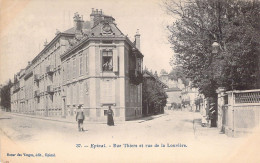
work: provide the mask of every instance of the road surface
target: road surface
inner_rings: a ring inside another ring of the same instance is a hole
[[[115,122],[115,126],[108,126],[105,124],[84,123],[85,132],[77,132],[77,123],[69,123],[19,116],[8,113],[1,112],[0,119],[1,149],[1,161],[18,162],[76,162],[80,161],[99,162],[107,161],[120,162],[189,162],[195,161],[206,162],[210,162],[227,161],[233,158],[245,143],[246,138],[231,138],[219,133],[216,128],[211,128],[201,127],[199,123],[200,113],[180,111],[168,111],[164,114],[150,117],[139,120],[120,123]],[[18,153],[22,155],[17,156]]]

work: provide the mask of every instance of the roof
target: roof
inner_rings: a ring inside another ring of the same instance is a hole
[[[163,87],[164,88],[168,88],[168,86],[166,84],[161,81],[160,80],[158,77],[154,75],[150,72],[146,70],[144,70],[143,73],[143,77],[146,78],[152,78],[159,82]]]
[[[72,53],[85,43],[90,40],[95,40],[95,39],[99,40],[103,39],[108,40],[108,39],[119,40],[124,40],[133,48],[132,50],[142,57],[144,56],[142,54],[135,46],[128,38],[128,37],[123,34],[120,30],[115,23],[112,22],[100,21],[99,24],[98,24],[90,29],[87,29],[87,35],[85,36],[80,40],[75,42],[75,44],[68,49],[65,53],[61,55],[61,58],[63,58],[71,54]],[[109,24],[111,32],[110,34],[104,34],[102,33],[104,25],[105,24]],[[67,30],[67,32],[70,32],[74,29],[70,28],[72,29]],[[84,28],[83,31],[84,33]]]
[[[90,25],[90,21],[84,21],[83,26],[83,31],[85,29],[90,30],[91,29]],[[73,28],[68,29],[62,33],[72,34],[75,34],[75,27],[71,27]]]
[[[75,34],[75,28],[73,27],[69,29],[63,32],[63,33],[74,34]]]
[[[51,42],[47,44],[48,45],[44,47],[39,54],[35,57],[34,58],[31,62],[32,64],[30,64],[30,66],[28,66],[24,69],[27,69],[29,67],[36,61],[38,57],[40,57],[53,43],[57,40],[59,40],[57,39],[64,35],[72,36],[75,34],[65,33],[58,33],[52,40]]]

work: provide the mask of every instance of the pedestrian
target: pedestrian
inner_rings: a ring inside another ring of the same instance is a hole
[[[209,116],[211,121],[210,126],[212,127],[216,127],[217,126],[216,123],[216,116],[215,103],[211,103],[210,106],[209,112]]]
[[[84,131],[83,126],[83,122],[85,118],[84,113],[82,108],[81,110],[81,104],[78,108],[76,116],[76,120],[78,123],[78,128],[79,132],[82,131]]]
[[[113,118],[114,114],[112,108],[111,110],[111,106],[109,106],[109,108],[107,112],[107,125],[112,126],[114,126],[114,122]]]

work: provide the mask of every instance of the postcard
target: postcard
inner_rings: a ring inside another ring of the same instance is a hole
[[[260,104],[259,45],[259,29],[257,30],[260,2],[241,0],[228,1],[196,0],[76,0],[72,1],[66,0],[1,0],[0,5],[0,74],[1,93],[0,126],[0,162],[5,163],[28,162],[146,162],[259,162],[260,158],[258,152],[259,140]]]

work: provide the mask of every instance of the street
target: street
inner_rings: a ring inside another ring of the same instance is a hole
[[[20,116],[1,112],[0,120],[1,124],[0,133],[1,131],[1,157],[4,161],[15,162],[22,160],[28,162],[62,162],[69,162],[79,160],[93,160],[90,162],[96,162],[104,160],[119,162],[130,162],[134,161],[139,162],[147,161],[152,162],[158,162],[159,159],[181,162],[191,162],[195,160],[202,162],[206,162],[209,157],[215,158],[209,162],[215,162],[232,159],[232,157],[244,142],[246,138],[232,138],[228,137],[224,134],[220,134],[216,128],[201,127],[199,122],[200,118],[200,113],[181,111],[168,111],[164,114],[148,117],[138,120],[119,123],[115,122],[115,126],[108,126],[105,124],[84,123],[85,132],[77,132],[77,123],[67,123]],[[23,155],[17,157],[17,152]],[[10,155],[15,153],[15,156]]]

